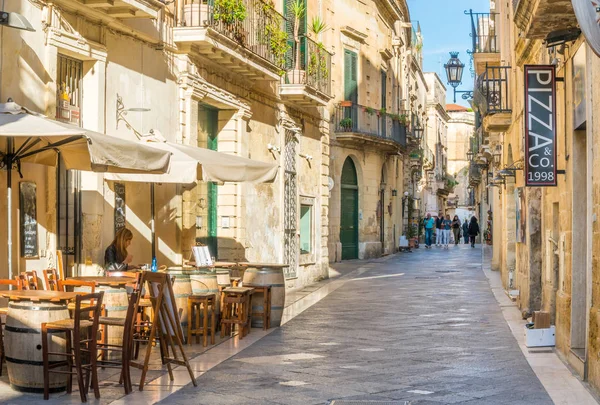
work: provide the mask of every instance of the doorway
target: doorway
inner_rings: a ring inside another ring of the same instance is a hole
[[[199,216],[206,217],[206,229],[199,237],[200,242],[208,246],[211,253],[215,258],[218,258],[218,185],[213,182],[207,182],[199,186],[199,198],[200,202],[199,207]],[[198,139],[200,146],[212,150],[218,150],[218,110],[205,105],[199,105],[198,120]]]
[[[573,360],[580,360],[573,365],[585,379],[585,364],[587,356],[587,339],[589,294],[588,287],[591,281],[588,274],[591,267],[591,259],[589,254],[591,250],[590,225],[592,221],[590,220],[591,196],[590,178],[591,171],[589,167],[591,163],[588,154],[590,154],[586,130],[575,131],[573,139],[573,174],[573,189],[572,212],[580,215],[572,215],[573,240],[572,245],[572,279],[571,302],[571,353],[577,358],[569,357]]]
[[[341,212],[340,235],[340,241],[342,245],[342,260],[358,259],[358,241],[359,243],[358,226],[359,215],[358,186],[356,169],[352,160],[349,156],[345,162],[343,167],[341,179]]]
[[[56,171],[56,220],[57,250],[62,252],[65,277],[78,275],[78,266],[81,262],[82,230],[81,221],[82,217],[81,196],[81,175],[79,171],[66,169],[64,161],[59,153]],[[81,119],[83,63],[82,61],[59,54],[57,70],[57,99],[56,120],[74,125],[81,126]]]
[[[285,262],[288,266],[284,271],[285,278],[297,278],[297,270],[300,250],[297,227],[298,215],[298,193],[296,161],[298,140],[296,134],[290,130],[285,130],[285,136],[284,159],[284,175],[285,179],[284,190],[284,255]]]

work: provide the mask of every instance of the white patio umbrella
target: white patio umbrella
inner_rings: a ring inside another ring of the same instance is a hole
[[[9,100],[9,102],[0,105],[0,157],[7,171],[7,187],[8,269],[9,277],[12,278],[12,201],[11,197],[12,183],[12,169],[16,168],[20,174],[22,162],[42,164],[49,166],[56,166],[59,152],[64,161],[66,169],[115,173],[164,173],[169,169],[170,152],[148,147],[137,143],[109,136],[52,120],[32,112]]]
[[[254,160],[238,156],[202,148],[165,142],[152,137],[148,137],[140,142],[153,148],[171,153],[171,163],[168,172],[163,174],[108,174],[104,176],[106,180],[133,182],[150,182],[152,257],[155,257],[155,220],[154,197],[154,183],[194,184],[198,179],[220,183],[229,182],[265,183],[274,181],[278,171],[278,165]]]

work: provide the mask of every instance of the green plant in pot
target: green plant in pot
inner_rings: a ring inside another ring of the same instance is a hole
[[[308,75],[314,80],[323,79],[327,79],[329,75],[329,71],[327,61],[327,56],[328,54],[323,43],[317,41],[315,49],[311,51],[308,68]],[[327,25],[320,17],[316,16],[311,21],[309,28],[314,35],[316,40],[320,34],[328,29]]]
[[[348,131],[351,130],[352,126],[353,123],[351,118],[343,118],[339,123],[339,124],[341,128]]]
[[[306,10],[303,0],[296,0],[293,4],[291,9],[293,18],[293,35],[295,50],[294,69],[288,72],[288,81],[291,83],[305,83],[305,78],[306,72],[302,70],[300,52],[300,41],[299,30],[301,21],[305,14]]]
[[[242,0],[214,0],[214,10],[213,17],[215,21],[223,24],[226,30],[230,32],[237,41],[241,43],[245,43],[246,34],[245,34],[241,24],[247,18],[247,12],[245,4]]]
[[[255,52],[264,57],[268,56],[266,49],[268,48],[274,64],[281,68],[280,74],[286,73],[283,70],[286,60],[286,55],[290,47],[287,41],[288,37],[286,32],[282,30],[283,22],[282,18],[275,10],[275,4],[271,1],[266,1],[262,3],[262,10],[265,22],[264,28],[261,34],[259,31],[258,44]]]

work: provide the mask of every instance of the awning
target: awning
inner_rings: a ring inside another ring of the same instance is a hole
[[[30,112],[13,103],[0,104],[0,155],[12,154],[12,160],[16,162],[24,162],[55,166],[57,161],[57,152],[60,152],[67,169],[115,173],[128,172],[140,173],[144,172],[163,173],[168,170],[170,156],[168,152],[111,136],[106,135],[49,119]],[[9,139],[12,144],[9,151]]]
[[[199,180],[217,182],[221,183],[228,182],[239,182],[260,183],[271,182],[275,179],[278,169],[278,165],[253,160],[229,154],[202,148],[152,140],[153,141],[141,141],[141,143],[155,149],[171,153],[171,162],[169,171],[164,174],[111,174],[104,176],[108,180],[138,182],[165,183],[191,184]]]

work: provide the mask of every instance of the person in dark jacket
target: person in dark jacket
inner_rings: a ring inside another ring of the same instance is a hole
[[[441,247],[443,242],[443,226],[444,216],[442,212],[440,212],[435,221],[436,227],[436,245],[437,247]]]
[[[471,243],[472,248],[476,247],[475,246],[475,240],[477,236],[480,232],[480,229],[478,224],[477,219],[474,215],[470,222],[468,231]]]
[[[464,243],[467,244],[469,243],[469,231],[468,233],[469,226],[469,222],[466,216],[462,225],[462,231],[464,239]]]
[[[132,232],[126,228],[122,228],[117,232],[113,241],[106,249],[104,258],[105,262],[105,268],[109,270],[126,270],[132,261],[132,255],[128,254],[127,249],[131,244],[133,237]]]

